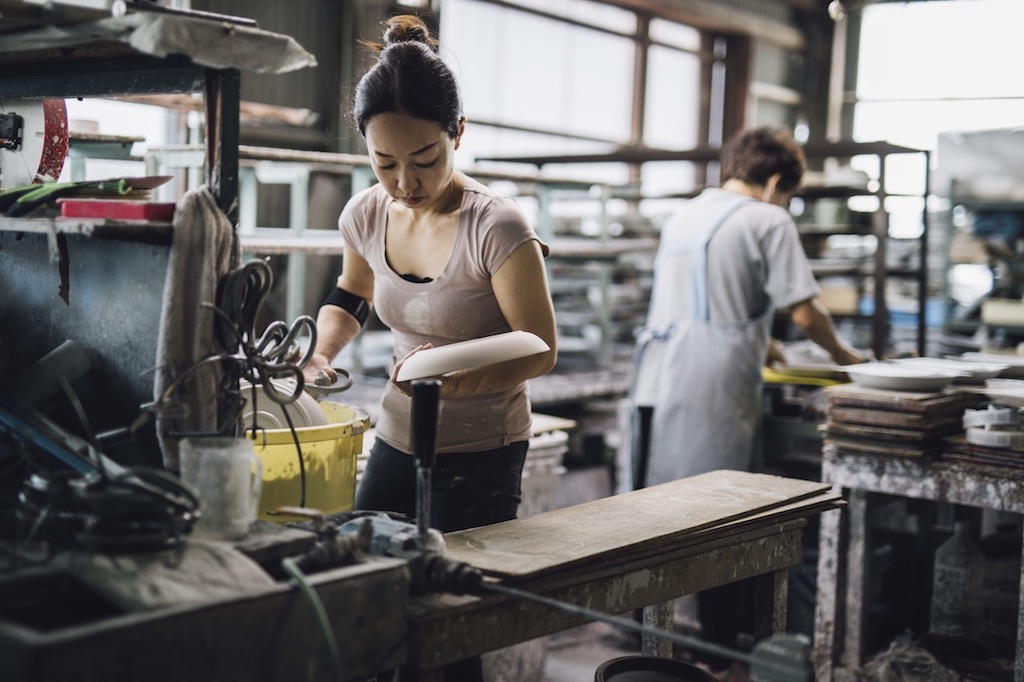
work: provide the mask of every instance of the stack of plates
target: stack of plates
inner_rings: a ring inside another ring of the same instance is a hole
[[[1024,417],[1019,410],[1011,408],[1004,408],[991,405],[983,409],[965,411],[963,419],[966,442],[977,445],[1000,448],[1024,449]]]

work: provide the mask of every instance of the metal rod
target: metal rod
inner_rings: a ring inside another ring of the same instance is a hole
[[[411,416],[414,452],[417,470],[417,529],[424,546],[427,546],[429,533],[431,472],[436,458],[437,435],[441,382],[436,379],[424,379],[412,381],[412,395]]]
[[[806,669],[794,657],[794,653],[781,646],[774,652],[771,646],[763,647],[764,643],[755,646],[753,654],[749,654],[710,643],[688,636],[643,625],[631,619],[607,615],[597,611],[499,584],[482,581],[477,588],[540,603],[565,612],[586,617],[592,620],[604,622],[623,629],[632,630],[648,636],[663,638],[685,647],[746,664],[766,682],[786,680],[798,681],[809,680]]]
[[[479,588],[507,595],[537,602],[565,612],[604,622],[623,629],[632,630],[640,633],[668,639],[683,646],[695,649],[717,656],[731,659],[749,664],[753,661],[750,655],[684,635],[649,627],[630,619],[609,615],[583,607],[559,601],[507,586],[483,581]]]

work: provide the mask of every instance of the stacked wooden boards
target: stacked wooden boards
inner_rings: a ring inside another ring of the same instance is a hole
[[[824,443],[835,445],[840,455],[845,451],[906,457],[934,457],[942,451],[945,437],[961,432],[964,410],[978,402],[977,394],[955,390],[928,392],[895,391],[862,387],[855,384],[844,384],[825,388],[827,418],[823,430]]]
[[[940,459],[947,461],[980,466],[986,466],[1006,468],[1019,470],[1024,469],[1024,451],[1007,447],[996,447],[968,443],[963,435],[956,435],[948,438],[941,454]]]
[[[831,492],[831,484],[742,471],[720,470],[503,523],[446,534],[447,558],[471,564],[486,573],[511,579],[530,578],[586,566],[589,571],[600,565],[615,565],[642,555],[710,542],[796,518],[807,517],[844,504],[840,494]]]

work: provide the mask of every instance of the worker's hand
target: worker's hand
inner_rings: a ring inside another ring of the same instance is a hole
[[[768,346],[765,361],[765,366],[770,368],[777,363],[786,364],[786,358],[783,346],[781,342],[774,338],[769,338]]]
[[[325,355],[321,353],[314,353],[307,364],[302,369],[303,377],[306,385],[320,386],[330,386],[336,381],[338,376],[336,371],[330,365],[331,360]]]
[[[390,379],[401,392],[410,396],[412,395],[411,380],[400,382],[396,379],[401,368],[409,357],[420,351],[432,348],[432,344],[429,343],[416,347],[394,365],[391,372]]]
[[[832,358],[836,364],[841,365],[858,364],[868,362],[872,360],[871,354],[865,354],[851,347],[846,346],[838,353],[832,356]]]

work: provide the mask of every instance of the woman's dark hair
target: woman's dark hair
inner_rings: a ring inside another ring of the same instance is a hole
[[[802,180],[806,167],[806,160],[802,149],[785,129],[772,127],[761,127],[742,131],[729,140],[722,148],[720,155],[722,182],[735,178],[754,185],[764,185],[773,174],[780,174],[778,189],[784,192],[790,192],[796,189]]]
[[[454,140],[462,117],[462,104],[457,81],[453,73],[438,54],[438,42],[430,34],[429,29],[422,19],[413,15],[394,16],[384,23],[383,43],[362,42],[378,52],[377,61],[362,77],[356,87],[352,114],[356,128],[365,136],[367,122],[374,116],[381,113],[404,112],[418,118],[435,122]]]

